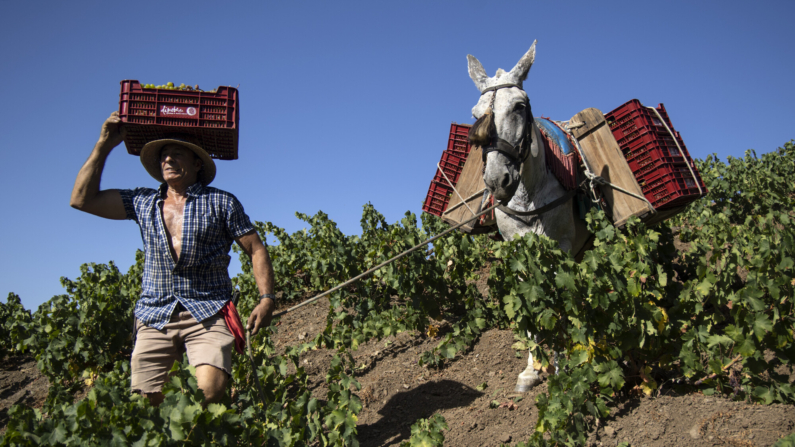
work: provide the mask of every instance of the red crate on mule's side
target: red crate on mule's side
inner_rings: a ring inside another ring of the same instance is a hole
[[[697,174],[698,183],[690,171],[693,167],[686,163],[677,163],[664,166],[652,175],[649,175],[647,179],[640,185],[644,194],[655,208],[677,206],[688,203],[693,200],[693,196],[700,197],[699,192],[699,185],[704,192],[707,189]]]
[[[457,184],[459,178],[466,160],[465,156],[459,155],[456,152],[444,151],[441,158],[439,165],[446,176],[453,185]],[[447,181],[438,168],[433,179],[449,185]]]
[[[238,89],[231,87],[218,87],[214,93],[196,90],[179,90],[143,88],[138,80],[122,80],[119,104],[119,115],[127,131],[127,135],[124,141],[129,154],[138,155],[143,146],[150,141],[167,138],[177,138],[196,144],[208,152],[212,158],[227,160],[238,159],[239,117],[239,102]]]
[[[673,208],[685,205],[705,195],[708,191],[679,133],[674,128],[663,104],[659,104],[654,111],[642,105],[637,99],[632,99],[604,116],[647,200],[657,209]]]
[[[439,216],[443,214],[446,209],[453,191],[451,187],[445,183],[433,180],[430,185],[423,207],[423,211]]]
[[[472,125],[452,123],[448,139],[447,149],[442,152],[439,166],[445,175],[441,173],[438,167],[431,182],[423,207],[423,211],[439,216],[443,214],[447,207],[451,196],[454,192],[450,182],[454,186],[458,181],[470,149],[468,133]]]
[[[455,153],[464,157],[465,158],[469,153],[471,146],[468,140],[468,135],[471,125],[463,124],[451,123],[451,127],[448,142],[447,151]]]

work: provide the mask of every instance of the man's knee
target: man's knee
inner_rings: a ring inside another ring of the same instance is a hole
[[[215,403],[220,402],[224,395],[228,378],[228,374],[223,370],[211,365],[200,365],[196,367],[196,374],[198,387],[203,391],[207,403]]]

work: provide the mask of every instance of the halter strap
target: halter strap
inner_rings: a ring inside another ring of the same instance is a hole
[[[497,138],[496,144],[483,148],[482,149],[483,158],[485,158],[489,152],[500,152],[512,159],[517,161],[522,162],[528,157],[525,148],[525,143],[526,137],[523,137],[521,141],[515,146],[511,144],[507,141],[501,138]]]
[[[497,137],[496,144],[482,148],[482,154],[485,167],[485,160],[488,153],[495,151],[503,153],[512,159],[523,163],[529,152],[529,145],[531,138],[529,130],[526,125],[525,134],[516,146],[501,138]],[[481,96],[488,92],[494,91],[489,108],[493,110],[494,102],[496,98],[496,91],[500,89],[514,87],[522,89],[521,85],[510,83],[501,84],[484,89],[481,93]],[[528,118],[529,123],[532,123],[532,114]],[[528,109],[530,115],[531,113]]]
[[[507,214],[514,216],[532,216],[542,214],[564,204],[578,193],[579,189],[574,189],[567,192],[562,196],[555,200],[539,208],[528,211],[518,211],[508,208],[507,206],[500,203],[496,208]]]
[[[528,211],[517,211],[509,208],[501,203],[496,207],[505,213],[512,216],[533,216],[545,213],[565,203],[576,195],[581,190],[585,187],[587,180],[583,180],[578,187],[567,192],[562,196],[555,200],[539,208]]]
[[[491,87],[485,89],[481,92],[481,96],[486,93],[491,91],[495,91],[504,88],[516,87],[517,88],[522,89],[521,85],[515,84],[510,83],[508,84],[502,84]]]

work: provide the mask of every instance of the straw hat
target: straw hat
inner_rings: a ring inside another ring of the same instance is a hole
[[[147,143],[142,149],[140,153],[141,162],[149,174],[159,182],[164,183],[165,181],[162,174],[160,159],[160,153],[162,148],[169,144],[174,144],[182,146],[191,150],[203,161],[203,167],[198,173],[198,180],[205,186],[212,182],[216,174],[216,167],[214,162],[207,152],[197,145],[180,139],[161,139]]]

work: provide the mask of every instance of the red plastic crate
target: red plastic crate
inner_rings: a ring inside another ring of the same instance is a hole
[[[446,209],[450,199],[453,189],[445,183],[442,183],[435,180],[431,182],[423,207],[423,211],[433,214],[440,217]]]
[[[462,155],[468,155],[470,149],[470,145],[468,141],[467,137],[456,136],[455,138],[449,138],[447,150],[451,152],[455,152]]]
[[[214,94],[209,92],[142,88],[138,80],[122,80],[119,104],[119,115],[127,130],[127,136],[124,141],[129,154],[139,155],[143,146],[150,141],[166,138],[180,138],[198,145],[204,149],[214,158],[228,160],[238,159],[239,117],[239,104],[238,89],[230,87],[219,87]]]
[[[701,197],[697,183],[693,176],[685,166],[671,173],[667,173],[659,176],[645,183],[642,187],[644,194],[656,209],[662,209],[683,201],[686,199],[694,200]],[[701,185],[702,193],[705,188],[699,177],[698,181]]]
[[[622,151],[633,173],[638,173],[649,164],[657,165],[661,163],[677,163],[686,162],[690,159],[689,154],[683,146],[681,154],[679,150],[675,144],[666,144],[664,140],[655,140],[649,142],[634,149],[629,149]],[[682,153],[685,153],[683,158]]]
[[[664,123],[668,126],[675,135],[678,135],[670,121],[663,104],[659,104],[656,108],[662,118],[662,122],[654,112],[643,106],[636,100],[631,100],[605,116],[613,134],[620,146],[630,143],[644,133],[656,131],[670,135],[666,129]]]
[[[675,132],[676,138],[671,137],[671,134],[666,131],[660,131],[654,128],[645,127],[634,134],[632,138],[619,143],[619,146],[626,150],[628,154],[633,152],[649,144],[655,143],[673,148],[676,153],[680,153],[676,147],[678,142],[684,153],[688,154],[686,147],[680,136]]]
[[[454,165],[449,164],[451,163],[439,162],[442,169],[447,178],[444,177],[438,169],[435,174],[433,180],[443,183],[449,186],[447,179],[454,185],[456,185],[460,177],[460,171],[454,169]]]
[[[450,129],[447,148],[442,153],[439,165],[447,178],[447,180],[437,168],[423,206],[423,211],[441,216],[448,206],[450,197],[454,193],[450,183],[456,186],[470,150],[468,135],[471,125],[465,124],[459,124],[452,122]]]
[[[700,180],[700,175],[692,162],[682,161],[680,156],[678,160],[668,157],[661,160],[653,160],[633,172],[639,184],[647,182],[656,177],[663,174],[678,171],[680,167],[686,167],[689,165]]]
[[[643,126],[658,126],[664,128],[663,124],[659,119],[656,114],[640,103],[636,98],[629,101],[605,115],[607,121],[617,140],[624,136],[632,128],[632,124]],[[666,124],[674,131],[674,129],[663,104],[660,104],[655,108],[662,117]],[[620,136],[616,134],[617,129],[622,132]]]
[[[660,172],[655,175],[651,175],[646,179],[640,185],[644,193],[653,190],[670,178],[678,178],[682,180],[682,184],[687,188],[694,188],[698,189],[698,185],[705,189],[703,181],[695,170],[692,174],[686,163],[681,163],[671,166],[667,166]],[[697,174],[694,179],[693,174]]]
[[[469,131],[473,125],[467,124],[459,124],[452,121],[450,132],[451,135],[459,135],[468,136]]]
[[[461,172],[466,161],[467,156],[462,154],[450,151],[443,151],[442,156],[440,161],[440,165],[444,169],[446,174],[451,173],[455,175]]]
[[[675,131],[663,104],[659,104],[656,109],[660,116],[643,106],[638,100],[634,99],[604,115],[636,179],[641,186],[645,196],[656,209],[685,205],[703,196],[708,192],[679,133]],[[663,122],[667,125],[671,132],[667,130]],[[701,195],[697,185],[701,186]],[[692,175],[688,166],[693,169]],[[681,151],[677,146],[678,141]]]
[[[437,182],[451,188],[450,183],[456,185],[463,169],[463,166],[466,160],[463,155],[459,155],[448,151],[443,151],[439,164],[447,177],[447,180],[437,168],[437,169],[432,182]]]
[[[467,124],[459,124],[452,122],[447,147],[447,151],[454,152],[465,157],[468,155],[471,148],[470,144],[468,140],[468,135],[471,125]]]

